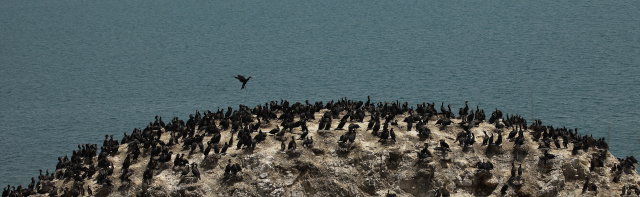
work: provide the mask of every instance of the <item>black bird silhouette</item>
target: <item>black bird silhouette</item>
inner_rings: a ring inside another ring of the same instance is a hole
[[[291,136],[291,140],[288,145],[287,150],[291,151],[295,151],[297,146],[296,142],[295,144],[295,140],[294,136]]]
[[[442,149],[446,150],[450,150],[450,146],[444,141],[446,140],[440,140],[440,145]]]
[[[586,193],[584,192],[588,191],[589,183],[590,179],[589,181],[589,177],[587,177],[587,178],[584,184],[583,183],[582,193]]]
[[[198,179],[200,179],[200,173],[199,171],[196,163],[193,163],[191,169],[192,173],[194,176],[195,177]]]
[[[226,152],[229,146],[229,144],[225,142],[224,146],[222,148],[221,152],[222,154],[226,154]]]
[[[518,168],[518,175],[520,178],[523,172],[523,168],[522,170],[521,163]]]
[[[504,196],[505,195],[507,194],[508,186],[506,183],[505,186],[504,184],[500,191],[500,194]]]
[[[242,88],[243,90],[246,86],[246,83],[253,77],[249,76],[250,77],[246,78],[242,75],[238,75],[233,78],[235,78],[239,80],[242,84],[241,90]]]

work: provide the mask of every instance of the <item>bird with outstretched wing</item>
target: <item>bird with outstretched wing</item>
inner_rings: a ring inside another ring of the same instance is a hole
[[[242,84],[241,90],[242,88],[243,90],[246,86],[246,83],[253,77],[249,76],[250,77],[246,78],[242,75],[238,75],[233,78],[235,78],[239,80]]]

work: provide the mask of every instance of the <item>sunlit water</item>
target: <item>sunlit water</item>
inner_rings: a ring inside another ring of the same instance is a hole
[[[223,1],[122,0],[94,1],[66,0],[44,1],[3,0],[0,6],[0,184],[24,184],[41,169],[53,169],[58,157],[69,153],[80,143],[100,143],[105,134],[114,134],[117,138],[136,127],[142,127],[157,114],[168,119],[174,116],[184,117],[198,109],[211,109],[244,103],[253,105],[276,99],[323,101],[345,97],[364,100],[370,94],[375,101],[398,100],[414,103],[424,101],[453,103],[455,111],[466,100],[489,111],[497,107],[506,112],[519,114],[558,126],[576,127],[595,136],[611,138],[611,151],[617,156],[640,155],[638,124],[640,110],[636,105],[640,98],[640,1],[627,0],[607,1],[498,1],[494,0],[412,1],[297,1],[259,1],[255,0]],[[237,73],[254,76],[246,90],[239,91],[240,83],[231,77]]]

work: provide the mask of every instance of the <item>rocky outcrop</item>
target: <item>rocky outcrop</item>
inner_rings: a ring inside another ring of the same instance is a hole
[[[130,166],[132,173],[130,184],[119,181],[123,161],[127,156],[128,144],[121,144],[118,153],[107,157],[114,165],[114,171],[111,177],[112,185],[97,184],[95,176],[79,182],[69,179],[50,181],[58,188],[72,188],[75,183],[92,190],[94,196],[324,196],[379,196],[395,194],[401,196],[433,196],[450,194],[456,196],[610,196],[621,195],[624,188],[639,187],[640,178],[635,171],[615,172],[610,170],[621,162],[604,149],[593,147],[572,154],[575,144],[570,142],[567,147],[558,148],[554,146],[541,148],[541,139],[535,140],[531,127],[524,131],[523,145],[516,145],[515,140],[506,137],[515,128],[501,127],[500,122],[492,124],[486,121],[479,122],[468,130],[473,133],[474,144],[464,147],[457,142],[459,134],[465,132],[466,123],[453,117],[451,125],[436,124],[441,117],[437,115],[430,117],[425,126],[430,132],[428,138],[418,136],[415,124],[410,131],[404,118],[411,116],[407,113],[396,116],[388,127],[395,130],[395,140],[381,140],[366,129],[369,120],[347,122],[357,125],[355,142],[346,148],[338,146],[338,140],[347,130],[316,130],[326,108],[315,113],[315,121],[308,121],[309,135],[314,141],[312,147],[302,147],[302,140],[296,140],[297,149],[292,151],[281,151],[281,143],[272,135],[268,135],[265,140],[250,150],[231,146],[225,154],[210,153],[207,157],[198,149],[191,153],[178,144],[171,147],[172,154],[171,161],[175,160],[176,154],[184,154],[189,163],[199,164],[200,179],[189,173],[182,175],[180,170],[175,170],[170,162],[152,173],[152,178],[147,184],[143,179],[143,173],[148,165],[149,153],[143,151],[137,161]],[[593,154],[600,151],[606,151],[603,167],[590,167]],[[497,136],[502,135],[504,139],[500,145],[482,145],[488,135]],[[291,136],[299,137],[302,133],[301,128],[294,128],[284,134],[283,140],[288,144]],[[242,170],[234,175],[225,174],[225,168],[229,163],[241,165]],[[267,132],[282,122],[261,122],[260,129]],[[597,191],[583,190],[583,186],[587,179],[597,187]],[[232,136],[230,130],[222,130],[222,142],[228,142]],[[477,162],[491,162],[492,169],[480,169]],[[419,153],[428,144],[429,156],[422,158]],[[450,146],[449,151],[441,151],[440,139]],[[163,134],[161,140],[169,144],[170,134]],[[545,156],[543,149],[556,158],[541,160]],[[334,117],[332,125],[337,125],[341,119]],[[211,135],[205,135],[204,142],[209,141]],[[205,129],[199,128],[196,133],[204,133]],[[635,189],[628,194],[637,196]],[[347,111],[343,111],[339,116],[343,116]],[[617,175],[619,180],[613,181]],[[164,133],[170,132],[163,128]]]

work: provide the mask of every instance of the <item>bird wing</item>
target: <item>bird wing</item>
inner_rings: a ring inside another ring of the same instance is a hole
[[[242,75],[238,75],[233,78],[235,78],[239,80],[244,81],[245,79],[246,78]]]

